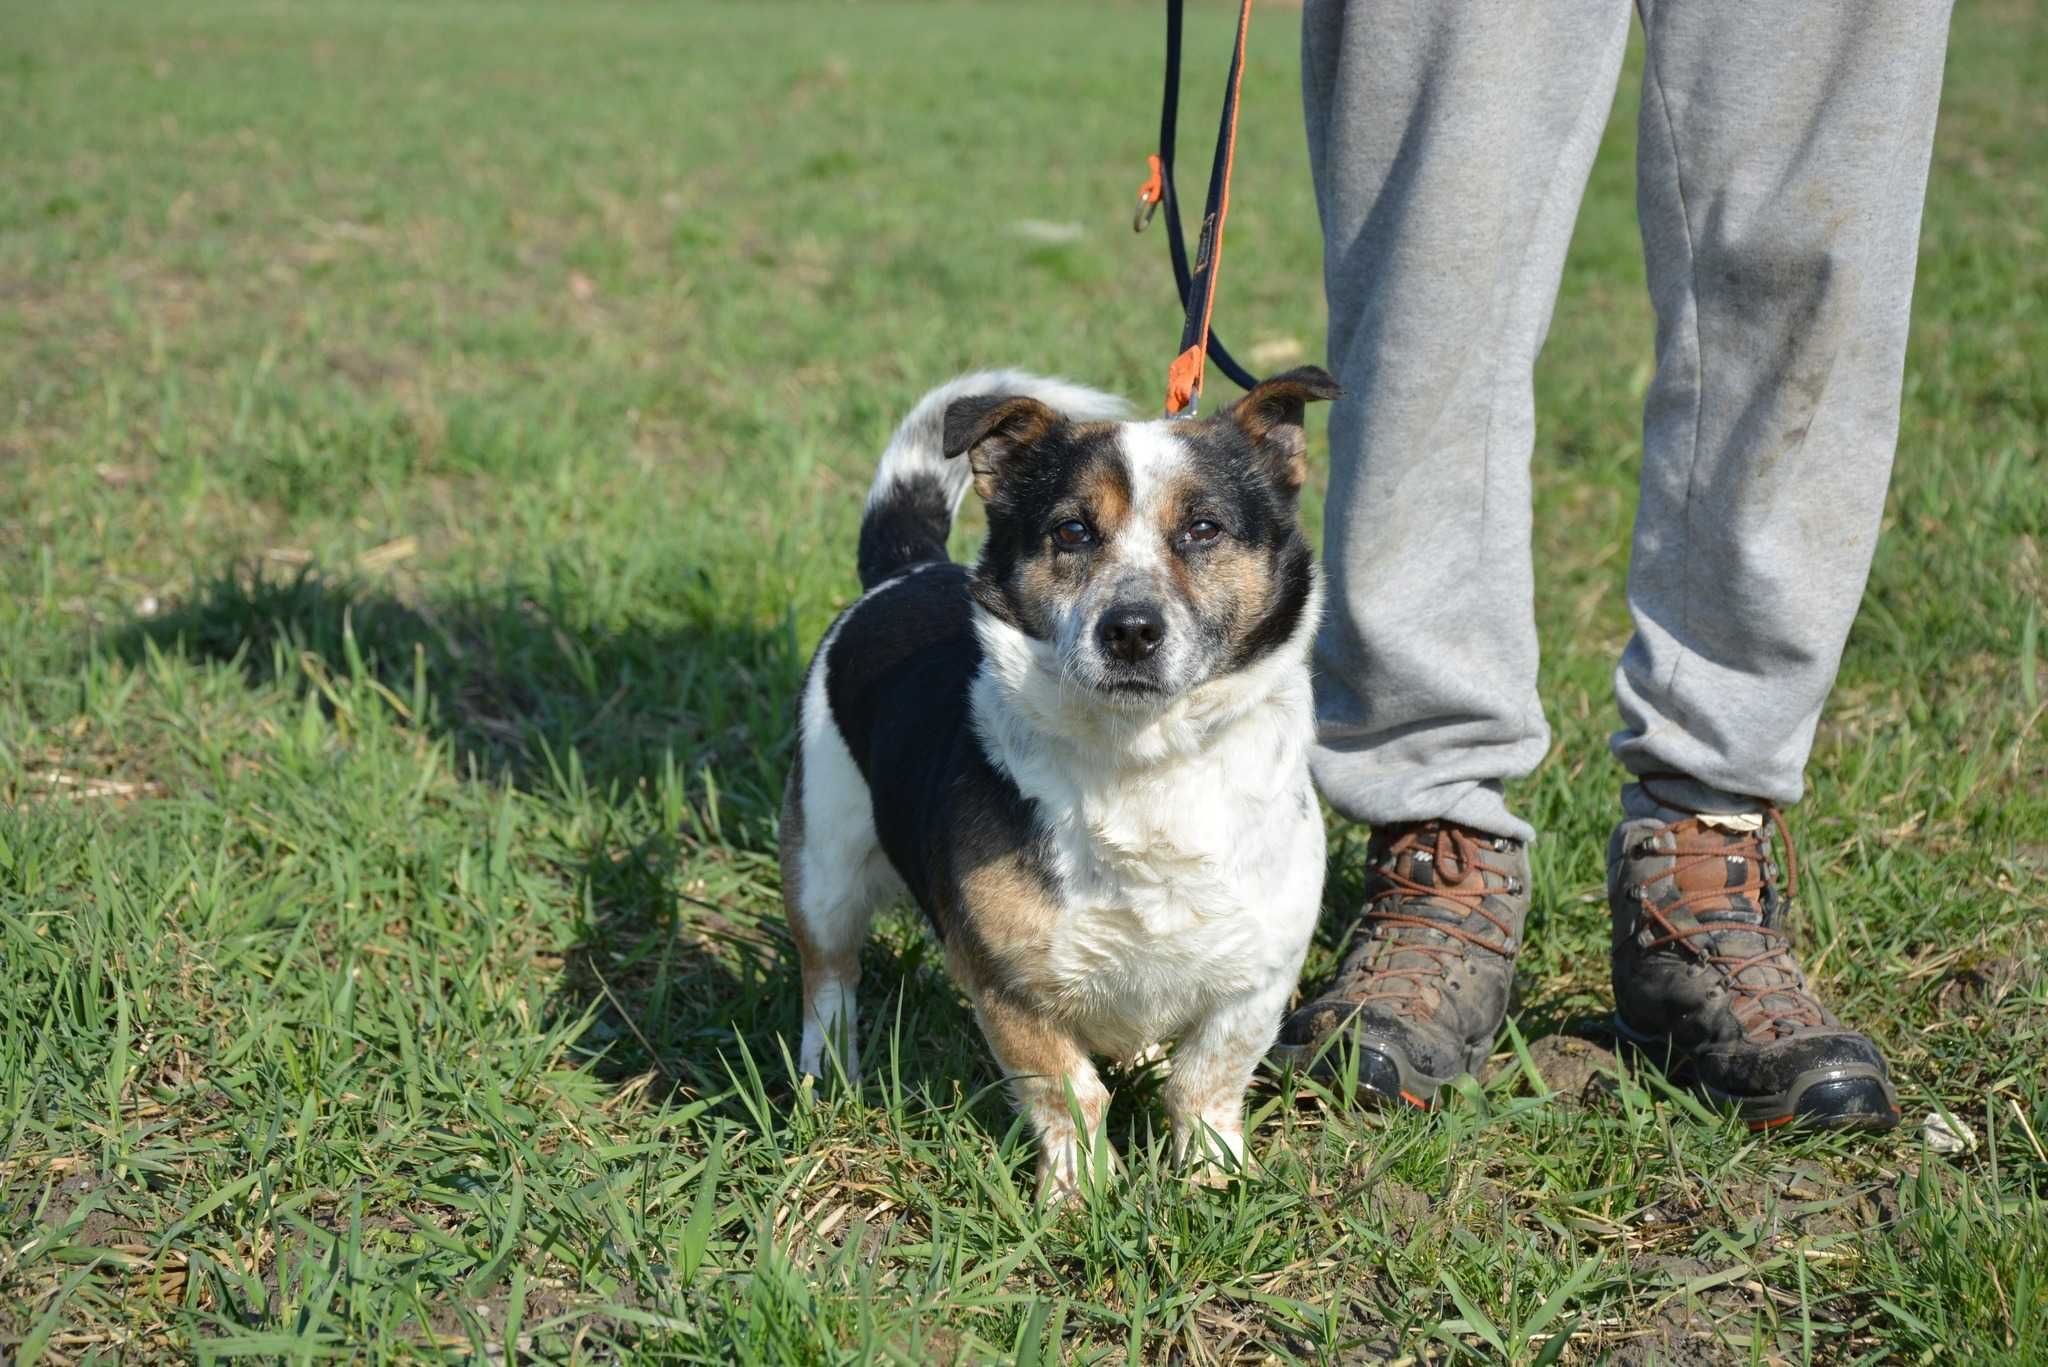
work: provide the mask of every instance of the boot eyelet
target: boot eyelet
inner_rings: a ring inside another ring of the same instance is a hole
[[[1630,884],[1626,891],[1627,899],[1640,904],[1644,899],[1644,887],[1640,884]]]
[[[1510,895],[1514,895],[1519,894],[1522,890],[1521,880],[1515,877],[1511,877],[1507,879],[1506,892]]]
[[[1497,852],[1505,852],[1508,848],[1508,842],[1505,838],[1495,837],[1492,843],[1492,849]]]

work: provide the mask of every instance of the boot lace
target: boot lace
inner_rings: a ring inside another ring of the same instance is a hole
[[[1644,791],[1663,806],[1689,814],[1642,839],[1631,855],[1661,855],[1673,859],[1672,867],[1655,878],[1682,889],[1689,869],[1741,860],[1748,867],[1740,883],[1685,891],[1661,908],[1649,902],[1643,882],[1630,887],[1644,921],[1660,933],[1643,947],[1645,952],[1680,946],[1717,971],[1730,989],[1730,1011],[1751,1040],[1827,1024],[1817,1003],[1809,994],[1793,953],[1790,935],[1778,922],[1797,887],[1797,857],[1787,824],[1775,804],[1762,804],[1766,822],[1750,833],[1722,829],[1720,840],[1710,840],[1702,812],[1654,792],[1648,779],[1638,779]],[[1752,955],[1723,954],[1718,937],[1729,931],[1758,938],[1763,947]],[[1774,892],[1775,867],[1770,858],[1770,832],[1774,828],[1785,857],[1784,889]],[[1655,841],[1668,833],[1672,842],[1668,848],[1657,847]],[[1757,912],[1747,911],[1752,898]]]

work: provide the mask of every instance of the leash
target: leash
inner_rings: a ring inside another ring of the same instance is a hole
[[[1167,0],[1167,44],[1158,154],[1147,157],[1151,175],[1138,192],[1139,205],[1133,220],[1133,232],[1142,232],[1162,203],[1166,211],[1167,238],[1178,295],[1185,311],[1180,351],[1168,369],[1167,416],[1194,416],[1203,384],[1206,360],[1212,359],[1229,378],[1249,391],[1257,382],[1210,330],[1235,149],[1241,80],[1252,0],[1241,0],[1239,18],[1195,259],[1190,266],[1183,232],[1174,175],[1184,0]]]

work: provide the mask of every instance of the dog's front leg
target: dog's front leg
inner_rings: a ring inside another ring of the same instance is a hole
[[[1275,1038],[1287,995],[1285,987],[1238,999],[1219,1007],[1182,1038],[1172,1055],[1171,1075],[1164,1090],[1176,1160],[1187,1165],[1198,1180],[1218,1182],[1249,1171],[1243,1132],[1244,1097],[1252,1075]]]
[[[1040,1146],[1039,1197],[1050,1205],[1084,1197],[1109,1172],[1114,1161],[1102,1129],[1110,1097],[1084,1047],[1064,1025],[1019,1003],[998,991],[981,993],[976,1004],[977,1017],[1008,1082],[1016,1104],[1032,1128]]]

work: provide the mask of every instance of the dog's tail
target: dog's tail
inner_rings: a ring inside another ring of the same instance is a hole
[[[883,455],[868,496],[859,539],[857,570],[864,590],[916,564],[947,559],[946,542],[954,516],[972,475],[965,460],[948,460],[942,451],[946,412],[951,404],[966,397],[1032,397],[1072,420],[1087,421],[1126,416],[1129,407],[1119,398],[1073,384],[1012,369],[969,373],[936,388],[922,398],[896,430]]]

